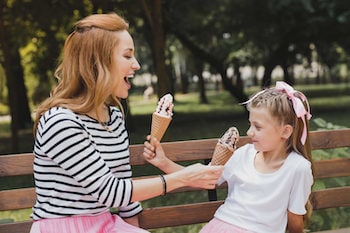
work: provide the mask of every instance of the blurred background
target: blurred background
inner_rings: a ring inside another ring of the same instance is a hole
[[[56,81],[53,75],[66,37],[72,30],[74,22],[90,14],[116,12],[126,18],[130,25],[130,30],[135,42],[136,56],[142,67],[133,80],[129,98],[124,103],[127,114],[126,119],[130,136],[130,144],[142,143],[149,132],[151,115],[160,97],[168,92],[175,96],[174,117],[163,141],[184,140],[219,137],[231,126],[236,126],[244,136],[248,127],[247,111],[240,103],[259,90],[274,85],[276,81],[283,80],[305,93],[311,105],[312,113],[311,130],[344,128],[350,126],[350,29],[350,1],[344,0],[189,0],[64,0],[0,0],[0,154],[31,152],[33,147],[32,117],[37,105],[48,96]],[[349,208],[314,214],[310,230],[316,230],[350,226]],[[201,226],[188,228],[159,230],[153,232],[198,232]],[[333,158],[336,153],[323,151],[313,155],[314,159]],[[30,210],[18,217],[13,213],[2,213],[5,218],[15,219],[28,218]],[[161,205],[166,202],[161,198],[153,201]],[[179,198],[168,195],[167,201]],[[345,150],[341,154],[348,156],[350,150]],[[348,179],[335,182],[349,183]],[[33,181],[22,180],[26,185]],[[178,199],[188,199],[188,196]],[[317,185],[324,186],[324,182]]]
[[[327,118],[332,114],[336,116],[336,125],[347,125],[350,107],[350,79],[349,72],[350,30],[350,2],[342,0],[271,0],[267,1],[251,0],[192,0],[188,1],[172,0],[112,0],[108,1],[96,0],[68,0],[64,1],[52,0],[1,0],[0,5],[0,138],[3,142],[0,148],[1,153],[21,152],[31,151],[32,143],[31,137],[32,115],[37,105],[48,96],[55,83],[53,75],[66,37],[72,30],[74,22],[90,14],[116,12],[126,18],[130,25],[130,31],[135,41],[136,56],[142,67],[134,79],[130,97],[124,102],[128,115],[127,119],[131,143],[141,143],[149,131],[149,121],[159,97],[170,92],[175,96],[175,116],[170,129],[164,140],[173,140],[215,137],[232,124],[238,126],[245,135],[247,121],[244,108],[238,104],[244,101],[254,92],[274,84],[276,80],[284,80],[304,92],[310,100],[315,117],[320,117],[326,121],[333,121],[334,117]],[[339,111],[344,117],[339,118]],[[192,130],[185,130],[189,125]]]

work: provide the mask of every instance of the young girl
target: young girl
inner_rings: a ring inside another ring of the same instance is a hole
[[[305,207],[308,200],[313,182],[313,177],[311,159],[311,149],[308,134],[308,121],[311,117],[309,106],[306,98],[302,93],[295,90],[284,82],[277,82],[275,87],[259,92],[246,102],[249,113],[250,128],[247,133],[252,142],[236,150],[234,154],[226,164],[222,176],[219,180],[219,184],[225,181],[228,183],[228,195],[223,205],[218,208],[213,219],[199,233],[248,233],[252,232],[265,233],[284,233],[287,227],[290,233],[302,233],[304,228],[303,217],[307,212]],[[144,153],[145,158],[151,163],[168,173],[180,170],[181,166],[171,162],[164,154],[159,144],[154,148],[146,141]]]
[[[134,44],[126,21],[118,15],[112,13],[91,15],[77,22],[74,30],[68,37],[65,43],[61,62],[55,74],[58,80],[57,86],[49,97],[38,108],[35,122],[34,173],[37,200],[33,208],[31,233],[103,233],[142,233],[149,232],[138,227],[138,215],[143,209],[138,201],[161,195],[176,188],[187,186],[213,188],[223,170],[222,166],[212,167],[196,164],[171,174],[154,178],[134,180],[131,173],[128,136],[120,103],[120,99],[127,98],[131,85],[128,79],[133,77],[140,66],[134,55]],[[111,215],[109,207],[116,207],[119,211],[118,215]]]
[[[290,233],[302,233],[304,228],[303,217],[307,212],[306,207],[313,182],[311,158],[311,148],[308,135],[308,121],[311,117],[309,106],[305,96],[284,82],[277,82],[275,87],[259,92],[246,102],[249,113],[250,128],[246,131],[253,144],[248,144],[238,149],[227,163],[219,183],[227,181],[228,185],[228,195],[223,205],[216,211],[215,216],[201,231],[201,233],[249,232],[268,233],[284,233],[287,227]]]

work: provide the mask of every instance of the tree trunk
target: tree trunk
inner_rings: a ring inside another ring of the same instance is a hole
[[[273,70],[275,66],[275,65],[272,61],[272,59],[268,59],[268,60],[264,65],[265,69],[263,77],[261,87],[264,88],[262,89],[267,88],[271,86],[271,75]]]
[[[198,84],[200,95],[200,103],[208,104],[208,100],[206,96],[205,88],[205,84],[202,73],[203,71],[203,62],[197,59],[194,61],[195,67],[195,71],[198,77]]]
[[[141,2],[146,15],[146,18],[151,30],[154,56],[155,72],[158,79],[157,84],[157,93],[159,98],[170,91],[170,82],[165,61],[165,35],[163,25],[162,13],[161,0],[153,0],[151,4],[143,0]]]
[[[19,46],[14,40],[15,37],[11,36],[11,29],[1,23],[4,21],[0,21],[0,30],[1,50],[3,54],[2,66],[4,67],[5,72],[8,91],[8,101],[10,110],[11,118],[11,124],[12,146],[13,152],[18,151],[18,132],[20,129],[24,129],[32,127],[32,120],[27,97],[27,91],[24,82],[24,76],[23,69],[21,65],[19,50]]]

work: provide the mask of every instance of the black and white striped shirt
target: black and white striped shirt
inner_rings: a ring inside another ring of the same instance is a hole
[[[118,207],[120,217],[131,217],[143,210],[139,202],[130,203],[132,193],[131,168],[129,161],[129,142],[128,135],[121,112],[116,108],[110,108],[110,120],[107,124],[110,131],[106,130],[98,121],[86,115],[77,114],[68,109],[60,107],[55,107],[44,113],[40,120],[38,125],[34,149],[34,174],[37,198],[31,217],[35,220],[47,218],[55,218],[76,215],[93,215],[108,211],[110,207]]]

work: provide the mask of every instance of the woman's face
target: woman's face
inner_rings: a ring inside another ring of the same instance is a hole
[[[133,78],[135,74],[135,71],[140,69],[140,65],[134,56],[134,45],[133,40],[127,30],[116,33],[118,34],[115,35],[119,37],[119,42],[115,49],[114,48],[113,59],[112,70],[111,74],[113,79],[115,79],[114,86],[111,94],[116,97],[124,99],[128,97],[128,91],[131,87],[129,80],[129,78]]]

